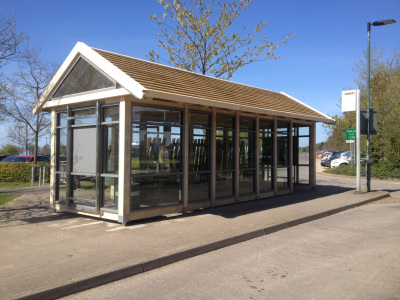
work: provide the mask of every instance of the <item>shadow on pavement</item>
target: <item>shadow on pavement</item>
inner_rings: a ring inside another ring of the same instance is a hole
[[[352,188],[343,187],[331,185],[318,185],[317,190],[313,191],[303,190],[295,190],[294,194],[280,196],[245,202],[234,204],[229,204],[212,208],[206,208],[188,212],[184,214],[179,213],[166,216],[160,216],[152,218],[130,222],[128,226],[162,221],[163,220],[171,220],[181,218],[188,218],[203,214],[211,214],[220,216],[226,218],[234,218],[256,212],[312,200],[323,197],[347,192],[353,190]],[[49,207],[49,201],[48,190],[38,194],[36,190],[32,195],[28,193],[21,197],[7,204],[0,208],[0,227],[6,227],[27,224],[39,223],[70,219],[81,217],[81,215],[65,212],[54,213]],[[105,220],[101,220],[106,222],[115,223],[115,221]],[[85,216],[87,218],[98,220],[97,218]],[[24,189],[24,192],[29,192],[29,189]]]

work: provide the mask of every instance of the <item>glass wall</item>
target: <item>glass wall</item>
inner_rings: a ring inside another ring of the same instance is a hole
[[[289,129],[291,124],[284,122],[278,122],[277,127],[277,185],[278,189],[285,188],[289,187],[290,169],[290,156],[289,141],[290,133]]]
[[[273,121],[261,119],[259,121],[259,173],[259,188],[261,192],[269,191],[273,189],[273,134]]]
[[[294,174],[293,182],[296,184],[309,184],[310,180],[309,174],[310,162],[310,155],[309,151],[310,147],[310,125],[293,124],[293,158]]]
[[[71,152],[71,162],[67,162],[71,164],[70,191],[69,205],[73,207],[82,206],[90,207],[94,208],[96,205],[96,176],[97,150],[97,117],[96,108],[73,109],[70,117],[71,123],[71,137],[72,145],[70,146]]]
[[[239,193],[242,194],[254,193],[255,191],[255,150],[255,138],[256,134],[255,127],[255,120],[248,118],[239,118],[240,127],[239,140],[239,168],[240,172],[239,177]]]
[[[235,117],[221,115],[217,115],[216,120],[216,193],[216,197],[225,197],[234,195],[234,177],[235,173],[234,168],[234,159],[235,153],[234,149],[235,129]]]
[[[66,171],[67,173],[66,166],[67,142],[67,112],[57,112],[56,140],[55,168],[56,179],[55,198],[55,203],[64,203],[65,205],[66,199]]]
[[[102,108],[102,120],[101,124],[102,136],[102,161],[101,188],[102,186],[100,207],[110,209],[118,209],[118,174],[119,152],[119,108],[118,104],[113,106],[107,106]]]
[[[132,137],[131,160],[131,209],[154,207],[163,205],[178,204],[182,202],[182,169],[181,164],[182,150],[181,146],[182,124],[182,111],[160,108],[146,107],[137,105],[133,105],[132,110]]]
[[[189,190],[188,190],[189,197],[188,201],[191,202],[199,200],[210,200],[210,181],[211,177],[210,168],[210,149],[211,115],[206,113],[194,112],[189,112]]]

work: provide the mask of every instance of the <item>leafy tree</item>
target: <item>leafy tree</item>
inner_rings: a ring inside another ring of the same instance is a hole
[[[215,13],[215,0],[208,1],[204,0],[191,0],[187,7],[186,1],[172,0],[156,0],[165,7],[161,18],[155,15],[149,16],[158,21],[159,25],[163,27],[157,35],[161,37],[158,46],[164,49],[169,55],[169,63],[179,68],[220,78],[229,79],[236,70],[253,62],[280,58],[272,52],[297,34],[289,35],[280,42],[275,43],[262,36],[262,42],[256,42],[257,35],[267,26],[268,21],[258,23],[253,33],[245,33],[246,27],[239,33],[231,32],[231,27],[242,12],[251,5],[252,0],[238,0],[227,2],[218,2],[218,13]],[[159,61],[161,57],[152,50],[147,54],[151,61]]]
[[[15,145],[8,143],[4,145],[0,148],[0,154],[4,155],[8,154],[9,155],[18,155],[19,153],[19,147]]]
[[[24,56],[21,60],[17,69],[11,76],[7,77],[0,85],[2,98],[5,99],[5,104],[0,109],[0,113],[11,122],[26,125],[33,134],[34,140],[34,145],[35,164],[38,151],[38,141],[40,136],[50,124],[48,116],[44,113],[32,114],[32,109],[38,100],[42,92],[56,71],[57,65],[44,61],[39,58],[39,49],[31,49],[26,51]]]
[[[400,53],[396,48],[388,59],[384,60],[382,52],[378,52],[374,47],[371,52],[371,70],[370,93],[370,102],[371,108],[377,109],[377,123],[378,127],[377,134],[370,137],[370,152],[371,162],[383,162],[393,164],[400,164],[400,62]],[[344,146],[346,129],[355,128],[356,117],[354,112],[338,115],[332,117],[337,121],[335,125],[325,125],[329,138],[326,143],[326,148],[333,150],[342,150]],[[367,57],[365,52],[365,57],[358,62],[353,70],[357,73],[355,81],[361,93],[361,107],[367,107]],[[366,136],[361,136],[361,149],[366,149]]]

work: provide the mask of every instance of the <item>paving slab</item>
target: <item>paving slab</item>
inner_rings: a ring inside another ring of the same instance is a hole
[[[124,227],[117,223],[66,213],[54,213],[48,209],[49,187],[36,187],[17,190],[25,196],[0,207],[0,299],[54,299],[117,280],[237,243],[320,218],[390,196],[389,192],[379,191],[355,195],[353,189],[336,185],[320,186],[316,191],[298,191],[294,194],[191,212],[184,215],[165,216],[144,221],[133,222]],[[16,192],[12,188],[1,192]]]

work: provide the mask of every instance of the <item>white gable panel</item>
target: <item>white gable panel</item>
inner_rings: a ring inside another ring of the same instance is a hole
[[[51,100],[51,96],[54,90],[59,84],[62,79],[66,76],[71,66],[80,55],[84,56],[88,60],[97,68],[106,74],[137,98],[142,99],[143,97],[143,91],[145,88],[119,69],[88,46],[82,42],[78,42],[68,56],[56,73],[42,94],[39,100],[36,104],[33,109],[34,114],[39,111],[47,101]]]

